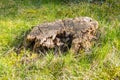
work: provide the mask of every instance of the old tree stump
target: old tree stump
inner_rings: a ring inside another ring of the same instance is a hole
[[[80,51],[81,50],[89,50],[91,48],[92,42],[92,41],[96,39],[96,32],[98,28],[98,22],[89,17],[78,17],[76,18],[70,18],[63,20],[58,20],[54,22],[48,23],[44,23],[34,27],[30,32],[25,38],[24,43],[23,41],[23,46],[27,49],[29,49],[38,53],[45,53],[50,50],[52,50],[56,53],[60,52],[62,53],[69,50],[69,49],[75,52],[76,53]]]

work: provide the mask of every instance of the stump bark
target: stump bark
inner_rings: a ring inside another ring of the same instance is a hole
[[[44,23],[34,27],[30,32],[25,38],[24,43],[23,41],[23,45],[27,50],[28,48],[38,53],[45,53],[50,50],[52,50],[56,53],[62,52],[60,53],[62,53],[69,50],[69,49],[76,53],[80,51],[81,50],[86,50],[90,49],[92,45],[92,42],[95,38],[96,40],[96,32],[98,28],[98,22],[89,17],[79,17],[75,18],[70,18],[63,20],[58,20],[54,22],[48,23]]]

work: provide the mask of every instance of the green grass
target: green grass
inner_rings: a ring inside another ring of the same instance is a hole
[[[120,79],[120,4],[119,6],[120,2],[119,0],[108,0],[101,5],[97,4],[94,4],[86,2],[81,2],[77,4],[74,3],[74,2],[66,4],[59,0],[40,0],[42,1],[34,0],[0,0],[0,80],[50,80],[54,80],[58,79],[59,80],[63,79],[68,80],[68,79],[73,80],[87,80],[91,79],[96,80],[100,80]],[[61,19],[78,17],[80,16],[87,16],[91,17],[95,19],[99,22],[99,27],[101,34],[100,38],[97,42],[95,46],[93,46],[91,53],[87,54],[84,53],[79,55],[74,55],[70,52],[67,52],[67,54],[56,57],[51,52],[47,55],[43,57],[41,57],[38,55],[33,53],[30,57],[30,52],[25,50],[23,50],[18,56],[13,50],[13,48],[19,45],[23,39],[25,32],[29,30],[33,26],[40,24],[40,23],[49,22],[55,21],[57,19]],[[27,58],[28,58],[29,61],[25,60],[22,63],[22,60]],[[38,57],[39,58],[35,59],[37,55]],[[29,55],[26,58],[25,55]]]

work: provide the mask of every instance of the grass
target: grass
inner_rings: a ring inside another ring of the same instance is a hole
[[[70,3],[63,3],[62,1],[58,0],[40,0],[42,1],[34,0],[35,1],[29,0],[0,0],[0,80],[50,80],[54,80],[58,79],[59,80],[63,79],[68,80],[68,79],[77,80],[87,80],[91,79],[96,80],[109,80],[120,79],[120,8],[120,1],[118,0],[108,0],[101,5],[81,1],[80,3],[76,4],[74,2]],[[43,57],[38,56],[40,55],[34,54],[30,55],[31,52],[24,50],[18,56],[13,50],[13,48],[19,44],[23,39],[25,32],[29,30],[33,26],[40,24],[40,23],[49,22],[55,21],[57,19],[61,19],[77,17],[79,16],[87,16],[91,17],[95,19],[99,22],[99,27],[101,34],[100,38],[95,46],[94,45],[90,54],[85,54],[85,53],[78,55],[77,56],[72,54],[71,52],[67,52],[67,54],[56,57],[51,52],[45,56]],[[24,60],[24,62],[21,61]]]

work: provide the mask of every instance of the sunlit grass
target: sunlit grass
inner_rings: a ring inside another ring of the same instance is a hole
[[[69,79],[73,79],[77,80],[86,79],[84,80],[91,79],[102,79],[106,80],[115,79],[120,79],[120,19],[119,0],[107,0],[108,2],[102,4],[102,5],[90,3],[82,2],[78,3],[80,4],[69,3],[69,4],[61,2],[60,0],[53,1],[45,0],[40,1],[36,0],[34,1],[22,0],[0,0],[0,79],[3,80],[9,80],[7,79],[16,80],[39,80],[43,79],[44,80]],[[32,27],[45,22],[51,22],[60,19],[79,17],[80,16],[87,16],[91,17],[95,19],[99,22],[99,29],[101,33],[100,38],[97,42],[95,46],[94,45],[89,55],[84,52],[81,54],[76,55],[70,52],[66,52],[66,54],[65,55],[55,56],[52,54],[52,51],[42,57],[37,54],[33,53],[31,55],[31,52],[26,50],[22,50],[20,54],[18,55],[13,51],[14,47],[18,46],[22,41],[24,36],[25,36],[25,32],[32,28]]]

